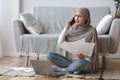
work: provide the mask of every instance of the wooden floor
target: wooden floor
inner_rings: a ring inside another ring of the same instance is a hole
[[[20,65],[22,64],[24,66],[25,57],[3,57],[5,58],[1,58],[0,61],[0,68],[10,67]],[[40,77],[35,78],[31,77],[18,77],[4,76],[0,76],[0,80],[61,80],[58,78],[54,78],[48,77],[50,78],[46,77],[44,77],[42,78],[43,77],[38,78]],[[29,65],[30,65],[30,64],[29,63]]]
[[[0,61],[0,68],[10,67],[18,65],[21,65],[21,63],[23,67],[25,63],[24,64],[25,58],[26,57],[3,57],[5,58],[1,58]],[[35,77],[37,78],[31,77],[18,77],[4,76],[0,76],[0,80],[60,80],[60,78],[48,77]],[[120,59],[115,59],[116,62],[120,62]],[[89,79],[92,80],[96,80],[94,79]],[[70,79],[68,80],[72,80],[74,79]],[[63,79],[66,80],[68,79]],[[76,78],[75,80],[77,80]],[[79,78],[78,80],[80,80]],[[120,80],[119,78],[118,80]],[[29,65],[30,65],[30,64],[29,63]],[[114,65],[115,65],[115,64],[114,63]],[[118,68],[118,67],[117,66],[117,68]],[[120,70],[120,67],[119,68]]]

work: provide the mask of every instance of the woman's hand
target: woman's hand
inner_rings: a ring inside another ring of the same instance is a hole
[[[69,19],[68,18],[68,22],[67,20],[65,27],[67,28],[65,29],[70,29],[68,28],[72,25],[71,24],[73,17]]]
[[[82,53],[77,54],[78,57],[82,59],[85,57]]]

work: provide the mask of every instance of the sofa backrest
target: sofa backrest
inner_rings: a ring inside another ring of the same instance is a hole
[[[44,31],[44,33],[60,33],[64,27],[66,22],[69,18],[73,16],[75,11],[78,7],[73,7],[75,8],[69,7],[34,7],[33,9],[33,13],[34,15],[39,21]],[[108,7],[88,7],[89,11],[90,11],[91,19],[91,25],[94,27],[96,27],[99,21],[106,15],[110,13],[110,8]]]

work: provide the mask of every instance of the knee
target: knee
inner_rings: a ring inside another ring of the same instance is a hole
[[[77,59],[75,60],[76,66],[81,66],[85,63],[84,59]]]
[[[76,70],[81,68],[85,63],[86,62],[82,59],[77,59],[73,62],[74,66],[74,67]]]
[[[77,60],[73,61],[74,62],[70,65],[69,66],[67,69],[68,74],[69,73],[72,73],[76,71],[80,70],[80,69],[83,65],[83,61],[85,60],[82,59],[75,59]]]
[[[52,52],[48,52],[47,55],[47,60],[50,60],[50,62],[53,58],[53,53]]]

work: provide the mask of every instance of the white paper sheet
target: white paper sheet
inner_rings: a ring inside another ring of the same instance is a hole
[[[95,44],[96,43],[88,43],[83,40],[77,40],[79,41],[71,42],[64,42],[58,45],[58,47],[59,47],[71,53],[76,54],[82,53],[83,54],[90,57],[92,56],[93,51]]]
[[[23,67],[11,67],[11,69],[16,70],[22,70],[26,72],[30,72],[34,71],[33,68]]]

